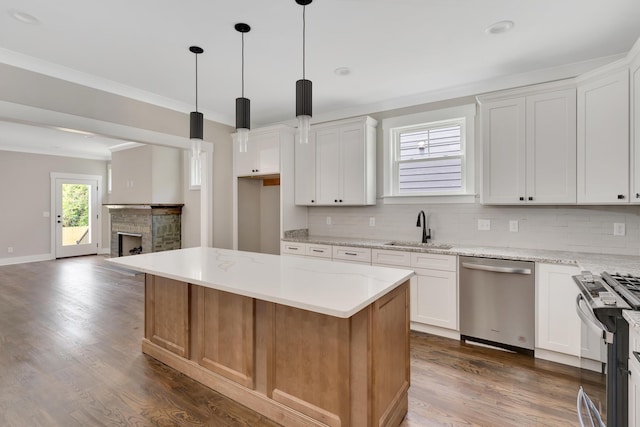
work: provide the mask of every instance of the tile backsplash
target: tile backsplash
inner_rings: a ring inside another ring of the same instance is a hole
[[[464,245],[479,245],[629,255],[640,255],[640,205],[628,206],[487,206],[478,204],[386,205],[379,200],[377,206],[359,207],[313,207],[308,210],[309,235],[324,236],[419,241],[422,235],[421,228],[416,227],[417,216],[421,209],[429,216],[429,224],[433,241],[437,242]],[[614,235],[614,224],[624,224],[625,236]],[[490,220],[490,230],[478,230],[478,220]],[[509,230],[511,221],[517,221],[517,232]]]

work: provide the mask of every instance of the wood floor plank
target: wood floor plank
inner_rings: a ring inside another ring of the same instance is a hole
[[[0,267],[0,426],[40,426],[277,426],[277,424],[215,392],[141,353],[140,346],[143,333],[143,276],[112,268],[101,255]],[[411,387],[409,391],[409,411],[401,427],[448,426],[577,426],[575,400],[580,381],[580,370],[520,355],[468,345],[457,341],[418,333],[411,333]],[[587,379],[604,390],[603,375],[588,373]]]

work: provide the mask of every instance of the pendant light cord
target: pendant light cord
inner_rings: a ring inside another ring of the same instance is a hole
[[[303,80],[307,78],[305,76],[306,68],[306,5],[304,5],[303,8]]]
[[[244,32],[240,34],[242,34],[242,70],[241,74],[242,94],[242,98],[244,98],[244,82],[245,78],[244,71],[245,67],[244,66],[244,51],[245,47],[244,40]]]
[[[196,69],[195,74],[196,80],[195,84],[196,92],[195,100],[196,108],[196,112],[198,112],[198,58],[198,54],[195,54],[195,61]]]

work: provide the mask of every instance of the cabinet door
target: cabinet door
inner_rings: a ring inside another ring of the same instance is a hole
[[[240,152],[238,145],[234,137],[233,159],[234,157],[235,175],[238,176],[251,176],[256,174],[257,166],[257,156],[258,148],[250,136],[250,140],[247,145],[247,152]]]
[[[363,125],[359,124],[349,126],[345,126],[340,129],[340,155],[341,187],[340,196],[341,204],[360,205],[367,204],[365,199],[366,193],[365,185],[366,183],[366,171],[365,167],[366,159],[364,135]]]
[[[574,88],[526,97],[526,203],[576,203],[576,92]]]
[[[456,272],[431,270],[419,269],[415,269],[416,275],[411,280],[410,300],[411,310],[411,321],[450,329],[454,330],[458,329],[457,296],[457,287]]]
[[[631,201],[635,203],[640,203],[640,55],[638,55],[631,68],[631,109],[632,151],[633,155],[632,162],[632,171],[633,177],[631,193]]]
[[[316,205],[316,133],[311,131],[308,144],[301,144],[296,141],[294,149],[295,153],[295,183],[295,205]]]
[[[525,97],[486,102],[482,106],[482,151],[483,155],[482,166],[483,187],[482,196],[482,203],[502,204],[524,203],[526,194],[525,179]]]
[[[316,132],[316,192],[317,204],[324,205],[334,205],[338,204],[341,197],[340,192],[340,184],[342,179],[340,168],[340,129],[336,127],[320,129]]]
[[[276,131],[267,133],[258,135],[253,141],[258,149],[256,154],[257,158],[257,173],[261,175],[266,174],[278,174],[280,171],[280,136],[279,132]]]
[[[577,131],[577,184],[578,192],[577,199],[578,203],[628,203],[629,197],[629,79],[628,70],[624,69],[602,78],[579,85],[577,97],[578,124]]]
[[[575,300],[579,291],[571,276],[580,273],[578,267],[553,264],[536,264],[537,308],[537,332],[536,347],[574,356],[580,356],[581,324],[575,309]]]

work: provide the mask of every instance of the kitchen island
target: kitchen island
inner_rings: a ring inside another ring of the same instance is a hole
[[[409,281],[413,271],[201,247],[109,259],[115,264],[145,273],[145,331],[141,349],[144,353],[281,424],[294,426],[398,426],[407,412],[407,392],[410,382],[409,347]]]

